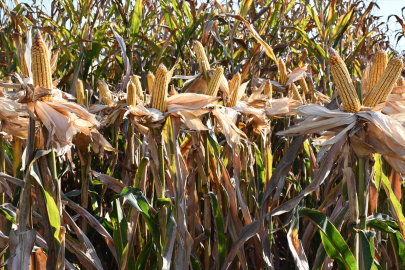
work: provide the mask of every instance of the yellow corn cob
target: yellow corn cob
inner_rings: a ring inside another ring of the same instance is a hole
[[[86,105],[86,100],[84,92],[83,82],[79,79],[78,78],[76,85],[76,92],[77,104],[82,105]]]
[[[383,73],[387,65],[388,61],[388,57],[386,52],[384,51],[378,51],[375,56],[372,65],[370,72],[367,88],[366,94],[370,92],[377,82]]]
[[[208,85],[208,89],[207,90],[206,95],[213,96],[217,96],[217,95],[221,81],[223,74],[223,68],[221,67],[217,67],[215,70],[213,75],[212,76]]]
[[[300,94],[295,84],[293,82],[291,85],[291,90],[293,94],[293,98],[296,100],[300,101],[302,104],[303,102],[300,95]]]
[[[142,87],[138,77],[139,76],[133,75],[131,76],[131,80],[135,87],[136,94],[140,100],[141,100],[145,99],[143,98]]]
[[[106,105],[110,106],[112,103],[112,98],[110,90],[109,91],[108,86],[104,81],[100,80],[98,83],[98,87],[102,98],[105,105]]]
[[[21,57],[21,61],[20,65],[21,65],[22,78],[28,78],[29,76],[28,68],[27,65],[25,57],[25,53],[26,47],[24,44],[23,51]]]
[[[194,41],[194,51],[196,54],[199,65],[199,68],[202,73],[203,69],[203,61],[206,69],[207,70],[211,69],[210,68],[210,65],[204,49],[202,45],[199,41]]]
[[[272,99],[272,85],[270,81],[271,80],[266,80],[263,92],[263,94],[267,96],[269,98],[267,99]]]
[[[279,58],[278,61],[278,67],[280,76],[280,80],[281,84],[285,86],[286,82],[288,81],[287,74],[287,70],[284,62],[283,59]]]
[[[231,93],[231,98],[228,103],[227,106],[228,107],[234,107],[236,104],[238,100],[238,94],[240,86],[241,81],[241,77],[239,73],[239,72],[235,74],[232,79],[229,83],[229,89]]]
[[[153,86],[155,78],[155,77],[149,70],[147,77],[148,89],[148,93],[151,94],[152,94]]]
[[[330,56],[330,60],[331,72],[334,79],[335,84],[342,101],[344,109],[348,112],[355,113],[359,111],[361,106],[356,90],[353,84],[346,66],[344,62],[340,57],[337,52],[333,49],[329,50]]]
[[[132,80],[132,79],[128,82],[127,89],[127,105],[131,106],[132,105],[136,106],[136,87]]]
[[[308,94],[309,90],[308,89],[307,82],[306,84],[305,78],[300,78],[302,79],[298,80],[299,86],[300,84],[301,89],[305,95]]]
[[[403,61],[399,58],[395,58],[388,63],[387,67],[365,100],[365,106],[370,107],[374,107],[379,103],[386,100],[391,93],[395,84],[399,77],[403,68]]]
[[[31,57],[32,59],[31,68],[33,76],[34,87],[40,86],[46,88],[52,89],[53,88],[50,62],[48,54],[48,50],[41,36],[40,31],[37,31],[34,38],[31,51]]]
[[[164,64],[160,64],[160,65],[157,70],[154,84],[153,89],[151,100],[151,107],[157,109],[163,113],[166,112],[167,108],[168,79],[167,75],[168,71]]]
[[[405,86],[405,81],[404,77],[400,76],[397,81],[397,86]]]

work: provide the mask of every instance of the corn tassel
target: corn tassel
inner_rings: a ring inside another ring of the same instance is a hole
[[[128,83],[127,88],[127,105],[129,106],[136,105],[136,87],[132,80],[132,77],[131,79]]]
[[[344,109],[348,112],[355,113],[359,111],[361,106],[356,90],[353,84],[348,71],[346,65],[335,50],[331,49],[329,53],[330,53],[330,60],[331,72],[335,82],[337,89],[342,101]]]
[[[269,98],[267,99],[272,99],[272,85],[270,81],[271,80],[266,80],[263,92],[263,94],[267,96]]]
[[[207,70],[210,70],[210,65],[204,49],[202,44],[198,41],[194,41],[194,51],[196,54],[199,65],[200,72],[201,71],[203,71],[203,66],[202,66],[204,63],[206,71]]]
[[[217,96],[217,95],[222,78],[223,74],[223,68],[221,67],[219,67],[215,69],[215,70],[208,85],[208,89],[207,90],[206,95],[213,96]]]
[[[278,61],[278,66],[280,77],[280,82],[284,87],[288,80],[287,74],[287,70],[284,62],[283,59],[279,58]]]
[[[388,59],[387,53],[384,51],[378,51],[375,56],[372,65],[370,72],[368,86],[367,84],[367,89],[366,94],[370,93],[370,92],[377,82],[383,73],[386,67],[387,67]]]
[[[151,94],[152,94],[153,87],[155,79],[155,76],[152,74],[153,73],[149,71],[147,77],[148,89],[148,93]]]
[[[291,89],[293,96],[294,99],[299,101],[299,102],[303,103],[302,99],[298,90],[295,84],[293,82],[291,85]]]
[[[32,70],[34,87],[40,86],[46,88],[51,89],[53,88],[50,62],[47,47],[42,39],[40,31],[37,31],[34,38],[31,51],[31,55],[32,61],[31,68]]]
[[[100,80],[98,83],[98,87],[102,98],[105,105],[106,105],[110,106],[112,103],[112,98],[110,90],[109,91],[108,86],[104,81]]]
[[[157,70],[151,99],[151,107],[157,109],[163,113],[167,110],[168,78],[167,73],[168,75],[168,71],[164,64],[160,64],[160,65]]]
[[[386,100],[391,93],[400,75],[403,68],[403,64],[401,58],[395,58],[388,63],[387,67],[384,71],[380,78],[369,94],[366,98],[365,102],[365,106],[370,107],[374,107],[379,103]]]
[[[397,81],[397,86],[405,86],[405,81],[404,77],[400,76]]]
[[[229,89],[231,92],[231,98],[228,103],[227,106],[228,107],[233,107],[237,104],[239,91],[241,81],[241,77],[239,72],[235,74],[232,79],[229,83]]]
[[[78,78],[76,85],[76,92],[77,104],[85,106],[86,104],[86,100],[84,91],[83,82],[79,79]]]
[[[142,87],[139,79],[138,76],[134,75],[132,75],[131,78],[131,80],[135,87],[136,93],[136,94],[140,100],[143,100],[143,96]]]

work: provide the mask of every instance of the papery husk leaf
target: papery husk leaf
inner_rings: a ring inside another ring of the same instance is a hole
[[[288,85],[297,81],[304,77],[305,73],[307,69],[308,64],[303,65],[305,66],[295,68],[292,72],[287,75],[288,79],[286,83],[286,85]]]
[[[184,93],[176,95],[175,95],[168,98],[167,103],[167,109],[169,113],[176,112],[184,110],[196,110],[201,108],[213,102],[219,98],[215,97],[214,97],[206,95],[191,93]]]

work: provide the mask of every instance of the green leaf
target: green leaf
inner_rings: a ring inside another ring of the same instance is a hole
[[[398,223],[401,232],[403,236],[405,232],[405,218],[403,213],[402,212],[402,208],[401,204],[398,200],[391,188],[391,185],[387,177],[383,174],[382,175],[382,180],[384,189],[391,204],[397,219],[398,219]]]
[[[226,244],[224,230],[224,226],[223,221],[224,219],[221,214],[219,207],[218,201],[216,195],[212,192],[208,192],[207,196],[210,196],[213,209],[215,214],[216,228],[216,232],[218,235],[218,240],[219,260],[219,265],[221,270],[223,268],[222,267],[224,263],[226,255]]]
[[[135,39],[139,31],[142,17],[142,0],[136,0],[136,1],[132,15],[130,21],[130,30],[131,44],[135,43]]]
[[[121,255],[124,254],[124,250],[128,242],[128,238],[127,234],[128,230],[128,224],[126,220],[125,216],[122,210],[120,203],[118,199],[115,199],[112,203],[113,209],[110,215],[114,230],[113,232],[113,236],[115,247],[117,254],[118,261],[121,267],[122,259]]]
[[[141,251],[141,252],[138,257],[135,265],[135,269],[138,270],[146,269],[149,259],[153,244],[151,238],[146,244]]]
[[[149,230],[151,231],[154,240],[159,250],[161,250],[160,231],[157,219],[157,214],[156,218],[152,216],[147,199],[142,194],[141,190],[135,188],[129,187],[124,187],[119,196],[124,197],[130,204],[133,207],[140,212],[142,216],[145,220]]]
[[[321,232],[322,239],[326,251],[330,257],[335,256],[344,264],[346,269],[352,270],[357,269],[357,264],[353,255],[345,241],[339,232],[335,227],[322,212],[315,210],[304,208],[299,210],[300,217],[305,217],[309,219],[312,223],[318,227]],[[325,242],[327,245],[329,246],[325,246]]]
[[[375,235],[375,233],[371,231],[366,231],[359,230],[358,233],[360,237],[361,248],[360,249],[363,254],[363,258],[364,270],[371,270],[373,266],[374,258],[374,250],[373,239]]]

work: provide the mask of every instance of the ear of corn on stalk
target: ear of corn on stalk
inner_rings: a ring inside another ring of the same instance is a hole
[[[152,93],[153,88],[155,77],[152,73],[152,72],[149,71],[147,75],[148,91],[149,94],[153,94]]]
[[[200,72],[201,71],[203,71],[203,65],[205,65],[205,69],[208,70],[210,69],[210,65],[204,49],[202,44],[198,41],[194,41],[194,51],[196,54],[199,65]]]
[[[302,90],[305,95],[308,94],[309,91],[308,88],[307,84],[304,77],[299,80],[298,81],[299,84]]]
[[[25,53],[26,47],[24,43],[22,54],[21,57],[21,62],[20,64],[21,68],[22,78],[28,78],[29,76],[28,68],[27,65],[25,57]]]
[[[271,80],[266,80],[263,92],[263,94],[267,96],[269,98],[267,99],[272,99],[272,85],[270,81]]]
[[[84,91],[83,82],[79,79],[78,78],[76,85],[76,92],[77,104],[82,105],[86,105],[86,100]]]
[[[151,107],[157,109],[163,113],[166,112],[167,108],[168,79],[167,75],[168,71],[164,64],[160,64],[160,65],[157,70],[151,99]]]
[[[217,95],[222,78],[223,74],[223,68],[221,67],[217,67],[214,72],[208,85],[208,89],[207,90],[206,95],[213,96],[217,96]]]
[[[403,68],[403,61],[399,58],[395,58],[389,62],[386,68],[378,81],[369,94],[366,98],[365,102],[365,106],[370,107],[374,107],[379,103],[386,100],[391,93],[400,75]]]
[[[397,81],[397,86],[405,86],[405,81],[404,77],[400,76]]]
[[[238,73],[234,75],[232,79],[229,83],[229,90],[232,92],[231,97],[227,105],[227,107],[234,107],[236,104],[238,100],[238,94],[240,86],[241,81],[241,77],[239,71]]]
[[[287,75],[287,70],[285,64],[285,63],[282,58],[279,58],[278,61],[278,67],[280,76],[280,80],[281,84],[285,86],[288,80]]]
[[[361,106],[356,90],[353,84],[348,71],[346,65],[337,52],[333,48],[329,52],[330,56],[330,60],[331,72],[334,79],[335,84],[342,101],[344,109],[348,112],[355,113],[360,110]]]
[[[296,100],[301,101],[299,102],[303,103],[302,99],[298,90],[295,84],[293,82],[291,85],[291,90],[293,94],[293,98]]]
[[[366,94],[370,92],[377,82],[383,73],[386,67],[387,67],[388,59],[387,53],[384,51],[378,51],[375,56],[372,65],[370,72],[367,88]]]
[[[108,106],[112,104],[112,98],[110,90],[109,91],[108,86],[104,81],[100,80],[98,83],[98,87],[102,98],[105,105],[109,105]]]
[[[129,106],[136,105],[136,87],[132,80],[132,79],[128,82],[127,89],[127,105]]]
[[[140,100],[141,100],[145,99],[143,98],[142,87],[139,79],[136,75],[132,75],[131,78],[131,80],[135,87],[136,94]]]
[[[37,31],[34,38],[31,50],[32,63],[31,66],[33,77],[34,87],[40,86],[41,87],[52,89],[53,87],[51,73],[51,69],[50,62],[48,54],[48,50],[41,36],[40,31]]]

